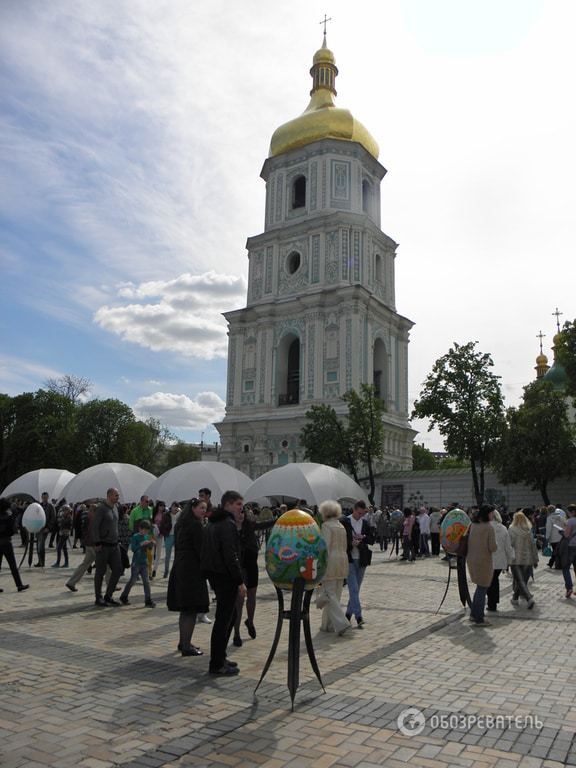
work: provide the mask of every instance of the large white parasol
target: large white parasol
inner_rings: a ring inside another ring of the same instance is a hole
[[[198,461],[185,463],[167,471],[148,486],[147,493],[151,498],[156,500],[161,499],[169,505],[174,501],[185,501],[197,496],[200,488],[208,487],[212,491],[211,500],[213,505],[218,505],[223,493],[228,490],[236,490],[243,496],[252,482],[250,477],[238,470],[220,462],[209,462]]]
[[[64,497],[62,490],[76,475],[64,469],[44,468],[30,471],[16,479],[5,488],[1,495],[4,497],[30,497],[36,501],[39,501],[43,492],[47,492],[50,500],[55,499],[59,500]]]
[[[304,499],[308,504],[317,505],[326,500],[363,500],[368,503],[366,492],[347,475],[343,472],[330,466],[313,463],[292,463],[269,471],[252,483],[245,495],[246,500],[250,501],[262,497]]]
[[[85,469],[74,477],[61,492],[69,503],[81,502],[94,499],[104,499],[109,488],[118,488],[121,502],[125,503],[138,501],[155,478],[153,474],[134,465],[122,463],[104,463]]]

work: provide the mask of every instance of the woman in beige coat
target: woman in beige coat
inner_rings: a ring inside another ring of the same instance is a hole
[[[317,607],[323,608],[321,631],[334,632],[341,636],[351,627],[340,603],[344,580],[347,576],[349,567],[347,552],[347,537],[345,527],[338,521],[342,514],[341,506],[336,501],[326,501],[320,504],[319,511],[323,521],[321,532],[327,547],[327,570],[318,589]]]
[[[492,554],[496,551],[497,547],[494,529],[490,523],[492,519],[493,507],[484,504],[479,510],[475,521],[471,524],[468,535],[468,543],[467,562],[471,580],[476,586],[472,602],[470,619],[474,625],[486,626],[490,624],[484,620],[484,614],[487,591],[492,582],[493,574],[493,565]]]
[[[527,586],[528,580],[532,569],[538,565],[538,553],[536,543],[532,533],[532,526],[529,519],[521,510],[514,514],[513,520],[508,531],[515,554],[511,567],[513,578],[513,596],[510,601],[516,606],[520,595],[526,600],[528,609],[532,609],[535,603],[534,599]]]

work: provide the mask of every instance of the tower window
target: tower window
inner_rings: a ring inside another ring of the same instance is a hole
[[[383,284],[383,277],[382,258],[380,254],[376,254],[375,259],[375,279],[376,283]]]
[[[296,251],[292,251],[288,256],[286,262],[286,267],[288,274],[292,275],[296,273],[300,267],[301,263],[301,255]]]
[[[364,213],[370,215],[372,210],[372,187],[369,181],[363,179],[362,186],[362,209]]]
[[[292,209],[304,208],[306,204],[306,176],[300,175],[292,182]]]

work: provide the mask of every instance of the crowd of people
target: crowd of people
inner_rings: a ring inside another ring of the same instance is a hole
[[[197,496],[186,503],[155,501],[144,494],[136,505],[120,504],[118,490],[110,487],[101,503],[69,505],[63,500],[57,504],[43,492],[40,502],[45,514],[45,524],[32,541],[21,521],[26,505],[0,498],[0,568],[5,557],[19,592],[28,588],[21,580],[11,540],[19,533],[24,547],[35,543],[38,569],[46,567],[46,550],[55,549],[55,560],[51,567],[69,568],[69,548],[82,547],[83,558],[64,584],[73,593],[84,575],[94,569],[95,605],[99,608],[128,606],[131,592],[139,580],[143,586],[145,607],[154,608],[151,583],[161,574],[167,580],[167,608],[179,614],[179,652],[184,656],[201,656],[204,652],[191,642],[197,622],[213,623],[209,616],[212,591],[216,606],[211,636],[209,672],[215,675],[238,675],[238,665],[227,657],[228,644],[242,647],[242,614],[246,608],[245,628],[252,639],[256,637],[255,614],[259,572],[258,552],[279,515],[287,510],[286,504],[264,509],[245,503],[238,491],[225,491],[218,506],[212,506],[210,488],[201,488]],[[442,556],[441,533],[443,518],[460,505],[455,504],[443,509],[423,507],[416,510],[372,507],[360,500],[344,512],[338,502],[329,500],[312,509],[301,499],[296,505],[316,518],[327,546],[327,569],[317,590],[316,605],[322,611],[321,630],[344,636],[354,624],[361,630],[365,624],[360,595],[366,569],[371,564],[373,544],[405,561]],[[576,505],[569,505],[565,513],[561,505],[519,509],[511,516],[506,510],[485,505],[466,510],[471,523],[459,554],[466,557],[470,578],[476,587],[471,604],[470,620],[476,625],[486,625],[485,610],[496,612],[500,601],[499,575],[508,570],[513,580],[512,604],[518,605],[521,597],[531,610],[536,602],[529,586],[541,552],[549,558],[548,567],[562,569],[566,599],[573,595],[572,567],[576,571]],[[128,569],[130,574],[117,601],[114,596],[120,577]],[[344,585],[348,590],[346,609],[341,606]],[[450,561],[454,555],[444,554],[444,559]]]

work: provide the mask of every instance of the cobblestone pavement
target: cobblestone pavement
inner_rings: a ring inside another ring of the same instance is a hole
[[[293,714],[286,684],[287,626],[271,669],[255,698],[253,693],[269,650],[276,621],[276,596],[262,570],[256,618],[258,637],[229,652],[242,669],[237,678],[213,679],[207,673],[208,657],[182,658],[177,652],[177,616],[164,608],[166,580],[152,582],[157,609],[145,609],[140,585],[133,588],[131,607],[96,609],[93,605],[92,578],[85,577],[75,595],[64,588],[68,569],[22,569],[31,590],[18,594],[5,564],[0,574],[0,756],[1,768],[79,767],[84,768],[177,768],[181,766],[260,766],[298,768],[340,766],[473,766],[507,768],[537,768],[576,764],[576,689],[570,655],[576,623],[576,600],[564,600],[561,574],[541,567],[536,573],[534,610],[510,605],[510,579],[504,575],[501,608],[489,628],[472,627],[459,605],[455,580],[440,613],[436,613],[447,578],[447,565],[434,558],[409,565],[376,551],[362,589],[366,626],[344,639],[318,632],[320,612],[313,609],[312,624],[315,647],[327,693],[323,694],[303,652],[300,685]],[[402,735],[397,718],[407,708],[418,708],[426,719],[419,735]],[[199,625],[193,642],[208,650],[210,625]],[[527,724],[506,719],[526,716]]]

